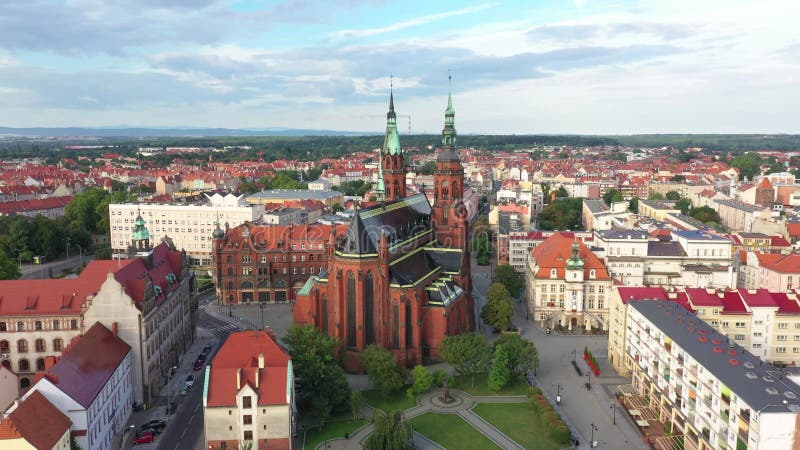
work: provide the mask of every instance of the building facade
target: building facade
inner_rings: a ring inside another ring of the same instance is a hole
[[[237,226],[245,222],[252,222],[260,218],[264,210],[262,205],[246,205],[243,196],[216,194],[208,197],[208,202],[199,204],[169,203],[109,204],[109,222],[111,247],[115,257],[126,257],[135,231],[137,218],[143,218],[152,238],[158,240],[168,236],[178,249],[185,250],[193,265],[209,266],[212,248],[211,235],[217,222]]]
[[[527,307],[543,328],[561,327],[570,330],[582,328],[588,331],[593,329],[604,331],[608,330],[608,298],[612,285],[611,279],[603,262],[581,241],[574,236],[560,233],[556,233],[545,240],[531,251],[528,259],[526,271]]]
[[[3,414],[3,419],[0,423],[0,447],[9,450],[70,450],[70,432],[72,423],[68,417],[59,410],[39,392],[34,392],[22,402],[17,402]]]
[[[312,324],[328,335],[340,339],[345,347],[345,367],[352,371],[360,371],[359,352],[369,345],[376,344],[389,349],[402,366],[421,364],[423,360],[439,358],[438,348],[443,337],[474,329],[474,306],[470,279],[469,228],[466,209],[463,204],[464,178],[461,163],[453,148],[456,137],[452,99],[448,98],[442,141],[443,150],[437,157],[434,178],[434,200],[431,206],[424,193],[405,197],[405,156],[400,148],[392,94],[387,119],[387,127],[376,191],[379,197],[377,204],[357,211],[344,234],[339,236],[332,233],[327,245],[328,266],[325,272],[311,277],[298,294],[294,310],[295,324]]]
[[[107,273],[95,295],[88,297],[83,306],[83,317],[85,324],[99,322],[108,327],[116,327],[119,337],[132,347],[134,401],[149,403],[152,399],[168,381],[172,367],[178,365],[179,360],[194,340],[197,320],[197,295],[194,278],[188,271],[189,260],[185,252],[178,251],[168,242],[161,242],[144,257],[114,263],[119,267],[113,272]]]
[[[217,228],[213,234],[214,251],[212,261],[213,277],[220,303],[225,304],[285,302],[294,302],[297,292],[311,276],[318,275],[327,269],[328,257],[325,247],[333,229],[343,230],[347,227],[332,225],[303,225],[271,226],[246,224],[224,230]]]
[[[131,347],[102,325],[95,323],[22,398],[23,402],[37,391],[72,421],[72,435],[81,448],[87,450],[104,450],[118,446],[114,439],[115,435],[123,430],[132,411],[134,366]]]
[[[737,449],[760,450],[797,447],[800,443],[797,424],[800,411],[800,387],[779,373],[777,368],[764,363],[674,302],[643,300],[628,302],[628,324],[625,334],[625,356],[630,362],[632,381],[630,389],[621,389],[623,404],[647,422],[647,427],[668,424],[672,434],[655,443],[657,448],[671,448],[675,445],[688,449]]]
[[[264,331],[243,331],[230,334],[206,369],[207,388],[203,391],[203,406],[206,449],[238,449],[242,443],[251,444],[253,449],[266,450],[292,450],[292,437],[295,433],[297,414],[294,391],[294,376],[290,357],[277,343],[274,337]]]

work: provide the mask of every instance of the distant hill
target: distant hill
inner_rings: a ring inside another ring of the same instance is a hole
[[[334,130],[299,129],[272,128],[253,130],[245,129],[209,128],[83,128],[76,127],[54,128],[37,127],[29,128],[20,128],[0,127],[0,135],[32,137],[234,137],[239,136],[243,137],[260,136],[356,136],[374,134],[374,133],[340,131]]]

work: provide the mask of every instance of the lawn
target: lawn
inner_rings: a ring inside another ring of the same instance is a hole
[[[372,406],[373,408],[380,409],[388,413],[394,410],[400,410],[402,411],[417,406],[416,399],[408,398],[407,393],[408,386],[404,386],[403,388],[384,397],[381,391],[377,389],[362,391],[362,394],[365,402]]]
[[[475,396],[513,395],[528,395],[528,385],[525,380],[521,377],[510,382],[502,389],[497,392],[491,390],[488,386],[488,373],[483,373],[474,375],[474,388],[469,376],[465,376],[455,377],[453,381],[450,385],[453,389],[461,390]]]
[[[569,444],[555,442],[546,435],[542,427],[541,422],[532,407],[527,402],[506,404],[494,403],[485,403],[477,404],[473,407],[472,411],[480,416],[525,448],[535,450],[551,450],[563,448]]]
[[[499,447],[462,419],[457,414],[442,414],[429,412],[413,418],[410,421],[415,431],[423,435],[447,449],[477,449],[501,449]]]
[[[351,433],[367,422],[367,420],[362,418],[357,421],[349,420],[343,420],[328,422],[322,428],[318,427],[309,429],[305,437],[304,450],[312,450],[318,445],[327,439],[344,438],[346,433]]]

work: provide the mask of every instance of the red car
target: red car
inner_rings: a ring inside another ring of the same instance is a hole
[[[150,432],[145,432],[138,434],[134,437],[133,441],[133,445],[145,444],[146,443],[151,443],[154,441],[155,437],[154,433]]]

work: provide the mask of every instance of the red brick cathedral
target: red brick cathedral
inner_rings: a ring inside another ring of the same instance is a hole
[[[401,365],[411,366],[432,359],[439,359],[438,347],[444,337],[472,330],[474,326],[474,308],[470,275],[469,226],[463,201],[464,181],[462,165],[454,149],[456,137],[452,99],[449,94],[442,140],[442,150],[436,160],[434,201],[432,206],[424,193],[406,196],[405,159],[399,141],[392,93],[390,100],[385,140],[380,156],[377,204],[358,210],[345,234],[330,236],[325,249],[328,253],[327,270],[311,278],[297,294],[293,320],[299,324],[313,324],[326,334],[340,340],[346,349],[345,367],[351,371],[359,371],[359,352],[372,343],[392,350]]]

